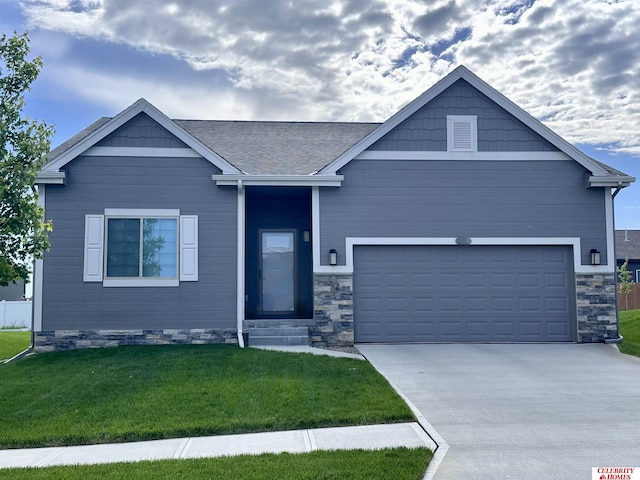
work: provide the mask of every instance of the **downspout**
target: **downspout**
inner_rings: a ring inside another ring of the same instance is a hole
[[[245,235],[244,220],[245,211],[244,190],[242,180],[238,178],[237,188],[238,192],[237,227],[237,312],[237,334],[238,344],[240,348],[245,348],[243,333],[244,307],[244,260],[245,254],[244,239]]]
[[[615,198],[620,191],[621,191],[623,187],[619,186],[617,186],[615,191],[612,196],[612,199],[616,199]]]

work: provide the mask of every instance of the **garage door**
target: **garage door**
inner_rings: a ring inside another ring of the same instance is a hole
[[[356,342],[547,342],[574,341],[574,300],[572,251],[569,247],[555,246],[356,246],[354,254],[354,314]]]

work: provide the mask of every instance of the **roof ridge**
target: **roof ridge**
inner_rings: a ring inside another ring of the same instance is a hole
[[[321,124],[330,125],[334,124],[357,125],[380,125],[384,122],[367,122],[345,121],[298,121],[276,120],[232,120],[210,119],[180,119],[172,118],[173,121],[180,122],[213,122],[236,123],[261,123],[284,124],[290,125],[293,124],[302,124],[317,125]]]

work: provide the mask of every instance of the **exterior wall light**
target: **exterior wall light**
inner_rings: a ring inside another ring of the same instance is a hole
[[[332,266],[336,266],[337,264],[337,251],[334,249],[330,249],[329,252],[329,264]]]
[[[596,249],[591,249],[590,253],[591,263],[593,265],[600,265],[601,263],[601,252]]]

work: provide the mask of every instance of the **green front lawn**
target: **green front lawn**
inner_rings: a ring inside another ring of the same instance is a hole
[[[216,480],[259,479],[300,480],[344,479],[359,480],[417,480],[423,477],[426,466],[433,455],[428,449],[416,449],[398,448],[373,451],[318,451],[306,454],[292,454],[227,457],[210,459],[176,460],[69,467],[54,467],[34,469],[22,469],[0,470],[3,479],[12,480],[42,480],[46,479],[81,480],[93,479],[110,480],[165,479]]]
[[[624,341],[619,346],[620,351],[627,354],[640,357],[640,310],[621,311],[619,312],[620,330],[620,334],[624,337]]]
[[[414,419],[410,410],[377,371],[368,362],[352,359],[267,351],[222,345],[125,347],[39,354],[0,367],[2,426],[0,430],[0,448],[47,446],[117,442],[193,436],[410,421]]]
[[[31,331],[9,331],[0,329],[0,360],[7,359],[27,349],[30,343]]]

